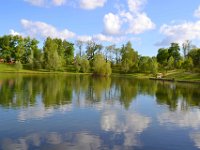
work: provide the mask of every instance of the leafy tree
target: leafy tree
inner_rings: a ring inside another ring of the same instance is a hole
[[[71,64],[73,60],[74,54],[74,44],[66,41],[66,40],[63,41],[64,55],[64,60],[66,60],[66,64]]]
[[[102,54],[96,54],[94,58],[94,64],[93,62],[94,67],[93,65],[94,69],[94,73],[95,75],[108,76],[112,73],[111,66],[109,62],[106,62],[106,61],[103,56]]]
[[[60,59],[60,58],[57,51],[58,46],[56,42],[52,39],[49,37],[48,37],[45,42],[43,50],[44,50],[44,64],[46,69],[53,70],[57,70],[61,69],[61,64],[62,66]]]
[[[200,48],[196,48],[192,49],[188,54],[188,57],[191,57],[193,61],[194,67],[198,67],[199,69],[200,63]]]
[[[152,74],[156,74],[158,71],[158,63],[156,58],[154,57],[152,58],[150,58],[148,62],[150,71]]]
[[[174,60],[173,56],[171,56],[168,61],[168,68],[169,70],[174,69]]]
[[[174,58],[174,67],[178,66],[177,65],[178,60],[182,59],[181,58],[180,52],[178,51],[180,51],[180,47],[179,47],[178,43],[171,43],[171,45],[168,50],[169,56],[169,58],[172,57]]]
[[[168,49],[164,48],[160,48],[158,51],[157,58],[158,63],[162,65],[162,66],[166,66],[167,64],[167,63],[169,56]]]
[[[81,57],[78,55],[77,55],[74,60],[74,65],[76,72],[79,72],[81,68],[80,64],[81,66]]]
[[[121,50],[122,60],[121,59],[122,63],[121,68],[123,72],[127,73],[127,72],[131,70],[132,67],[136,66],[138,59],[138,53],[135,51],[134,50],[132,47],[132,45],[129,41],[125,46],[123,46]]]
[[[88,59],[89,60],[93,60],[96,53],[101,51],[103,47],[101,44],[98,44],[93,41],[88,41],[87,44],[86,48],[86,52]]]
[[[151,58],[147,56],[141,56],[139,60],[139,64],[138,65],[140,73],[141,72],[149,72],[150,70],[150,68]]]
[[[0,37],[0,57],[6,61],[7,62],[9,62],[11,59],[14,51],[14,47],[12,42],[13,40],[13,36],[9,35],[5,35],[2,37]]]
[[[90,66],[89,62],[86,57],[82,57],[80,67],[81,65],[81,72],[85,73],[89,71],[90,67]]]
[[[185,59],[185,62],[184,60],[183,65],[184,69],[189,70],[191,70],[193,67],[193,61],[191,57],[187,57],[189,58]]]
[[[115,45],[110,45],[105,47],[106,51],[105,53],[106,61],[110,60],[111,62],[112,60],[112,54],[115,50]]]

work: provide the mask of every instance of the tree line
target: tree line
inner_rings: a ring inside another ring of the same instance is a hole
[[[178,43],[171,43],[170,48],[160,48],[156,56],[152,57],[139,55],[137,51],[133,48],[131,42],[128,42],[120,47],[113,45],[103,46],[103,45],[93,41],[84,42],[82,41],[77,41],[74,43],[64,40],[56,38],[51,38],[49,37],[44,41],[43,48],[38,48],[39,41],[28,37],[5,35],[0,37],[0,62],[16,64],[27,69],[37,70],[38,69],[45,69],[49,71],[68,71],[81,72],[85,73],[88,72],[92,72],[96,75],[109,75],[113,72],[122,73],[132,73],[136,72],[149,73],[155,74],[159,71],[166,71],[174,69],[184,69],[188,71],[200,71],[200,48],[192,45],[190,41],[183,42],[182,48]],[[181,48],[183,51],[183,56],[181,56]],[[75,49],[79,52],[75,55]]]

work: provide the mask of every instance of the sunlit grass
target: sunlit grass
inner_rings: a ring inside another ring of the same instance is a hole
[[[185,72],[184,70],[171,70],[173,71],[168,71],[168,72],[165,77],[168,78],[174,78],[176,80],[181,80],[196,81],[200,81],[200,73]]]

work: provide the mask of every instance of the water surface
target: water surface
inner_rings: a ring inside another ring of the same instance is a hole
[[[31,149],[47,149],[49,150],[70,149],[74,150],[79,149],[83,150],[102,149],[121,150],[119,149],[150,150],[177,150],[184,149],[191,150],[200,149],[200,85],[190,84],[178,84],[167,82],[158,82],[147,80],[139,80],[128,77],[94,78],[89,76],[63,75],[16,75],[4,74],[0,76],[0,149],[5,150],[9,150],[18,149],[22,150]]]

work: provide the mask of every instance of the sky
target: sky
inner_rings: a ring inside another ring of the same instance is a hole
[[[159,48],[164,47],[169,47],[171,42],[177,42],[181,45],[185,40],[190,40],[195,46],[200,46],[200,0],[121,0],[1,0],[0,11],[0,36],[7,34],[27,36],[38,39],[42,45],[46,37],[59,38],[72,42],[79,40],[84,41],[92,40],[105,46],[115,44],[120,47],[128,41],[132,43],[133,48],[140,54],[146,56],[155,56]]]

